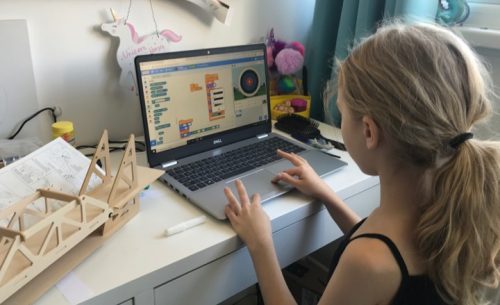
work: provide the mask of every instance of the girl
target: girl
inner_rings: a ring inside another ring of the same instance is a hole
[[[447,304],[470,305],[482,304],[485,286],[498,286],[500,275],[500,143],[472,139],[471,128],[491,112],[489,80],[483,66],[470,48],[462,40],[446,29],[433,25],[418,24],[408,25],[394,23],[384,26],[354,49],[346,59],[338,64],[338,94],[337,104],[342,115],[342,132],[346,147],[353,159],[365,174],[380,176],[381,205],[362,221],[314,172],[301,156],[278,151],[279,155],[289,160],[295,166],[279,174],[276,178],[323,202],[333,218],[346,235],[334,258],[333,272],[319,304]],[[265,304],[296,304],[282,276],[273,245],[270,221],[261,207],[258,193],[249,199],[242,182],[236,181],[239,199],[226,187],[225,193],[229,202],[225,211],[234,229],[247,245],[253,261]]]

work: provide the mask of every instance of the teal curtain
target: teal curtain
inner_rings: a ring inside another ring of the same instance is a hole
[[[330,109],[324,109],[323,92],[327,81],[335,77],[333,66],[335,62],[334,58],[343,59],[347,56],[351,47],[362,38],[371,34],[376,30],[377,24],[385,18],[399,17],[403,20],[408,21],[423,19],[428,20],[434,20],[440,0],[316,0],[314,16],[306,47],[306,62],[308,86],[308,92],[311,97],[311,117],[315,119],[340,126],[340,116],[334,100],[329,102]]]

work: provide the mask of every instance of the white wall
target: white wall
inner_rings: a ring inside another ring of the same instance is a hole
[[[53,106],[61,106],[63,111],[62,119],[72,120],[75,125],[77,144],[94,144],[105,127],[109,130],[111,139],[125,138],[130,133],[143,134],[138,97],[129,93],[120,87],[118,83],[120,72],[115,56],[119,41],[100,31],[100,24],[112,21],[109,11],[111,7],[121,16],[126,16],[129,0],[21,0],[17,1],[0,0],[0,20],[15,19],[27,19],[38,103],[40,107]],[[233,45],[262,41],[268,30],[273,26],[278,37],[285,40],[297,40],[305,42],[312,20],[315,0],[225,0],[235,9],[230,27],[223,25],[199,7],[184,0],[153,0],[153,5],[159,30],[170,29],[184,37],[180,43],[170,45],[170,50],[178,50]],[[133,0],[129,21],[134,24],[139,35],[155,32],[148,0]],[[46,120],[45,129],[40,130],[38,136],[45,140],[49,140],[50,134],[48,115],[38,119]],[[21,133],[20,137],[30,135]]]
[[[500,20],[498,16],[500,13],[500,0],[469,0],[471,10],[470,15],[462,27],[457,28],[475,49],[487,65],[487,67],[491,74],[496,95],[493,100],[493,115],[489,121],[485,124],[478,126],[475,131],[479,138],[500,140],[500,42]]]

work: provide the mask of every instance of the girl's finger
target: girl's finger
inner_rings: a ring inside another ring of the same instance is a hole
[[[225,214],[228,218],[230,220],[231,224],[233,224],[237,216],[232,208],[228,205],[226,205],[224,209],[225,213]]]
[[[301,156],[297,154],[293,153],[292,153],[295,157],[303,163],[307,163],[307,160],[305,159]]]
[[[237,179],[236,182],[235,182],[239,197],[241,205],[242,208],[246,206],[249,202],[249,198],[245,188],[241,180]]]
[[[298,167],[294,167],[286,170],[276,175],[271,181],[271,182],[275,183],[283,179],[282,178],[281,174],[283,173],[286,173],[291,176],[295,176],[300,177],[302,172],[302,169]]]
[[[300,166],[302,163],[300,159],[296,157],[298,156],[297,155],[288,153],[278,149],[277,152],[277,153],[279,156],[288,160],[294,165],[296,166]]]
[[[303,171],[304,170],[300,167],[295,167],[283,171],[291,176],[295,176],[300,177]]]
[[[240,209],[240,205],[238,202],[238,201],[234,195],[229,187],[225,187],[224,190],[224,192],[228,200],[228,206],[233,210],[235,214],[239,214]]]
[[[260,205],[260,201],[261,201],[260,195],[259,193],[255,193],[254,195],[253,193],[252,200],[252,205]]]
[[[295,187],[299,184],[299,180],[296,178],[292,176],[285,172],[283,172],[279,174],[280,180],[291,185]]]

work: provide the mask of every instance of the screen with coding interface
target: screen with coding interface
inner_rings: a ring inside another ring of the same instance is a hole
[[[266,74],[263,51],[259,50],[247,51],[159,60],[140,63],[140,69],[150,143],[153,152],[159,152],[189,144],[199,140],[209,135],[239,127],[267,120],[268,115]]]

